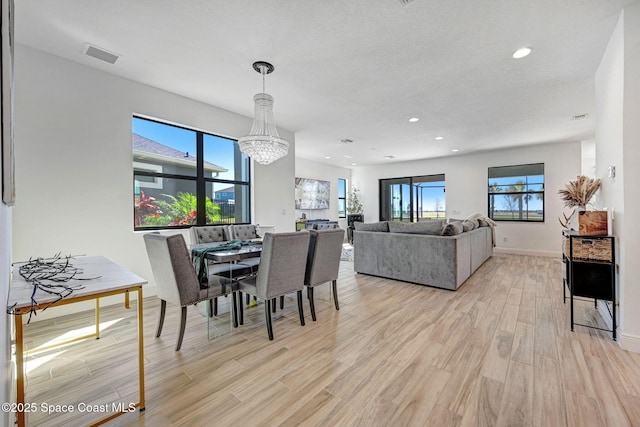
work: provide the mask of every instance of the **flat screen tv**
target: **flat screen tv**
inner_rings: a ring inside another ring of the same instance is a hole
[[[316,209],[329,209],[330,191],[330,182],[320,180],[295,177],[295,209],[305,210]]]

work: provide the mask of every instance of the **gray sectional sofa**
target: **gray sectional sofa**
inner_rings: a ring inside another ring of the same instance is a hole
[[[435,220],[424,223],[405,223],[383,222],[371,224],[357,224],[354,233],[354,268],[356,272],[452,290],[457,290],[493,253],[492,231],[486,222],[464,227],[463,231],[462,222],[455,224],[447,224]]]

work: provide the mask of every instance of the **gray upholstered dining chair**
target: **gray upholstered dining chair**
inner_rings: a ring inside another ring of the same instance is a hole
[[[223,243],[232,239],[230,226],[226,225],[204,225],[202,226],[192,226],[190,229],[192,245],[212,243],[210,244]],[[259,263],[259,257],[257,261],[253,260],[248,260],[248,262],[236,263],[215,263],[211,260],[208,264],[208,270],[209,274],[219,275],[224,277],[233,278],[241,277],[252,274],[256,271]],[[213,315],[217,316],[218,312],[218,303],[217,298],[214,298],[212,303]]]
[[[236,224],[228,226],[229,234],[232,239],[241,240],[254,240],[262,238],[258,233],[257,225],[252,224]],[[238,264],[248,267],[253,275],[258,271],[261,260],[261,257],[256,257],[243,260]],[[247,299],[246,303],[249,304],[249,295],[245,298]]]
[[[259,239],[260,237],[257,232],[257,227],[252,224],[235,224],[229,226],[230,234],[232,239],[244,240],[248,240]]]
[[[339,310],[337,290],[337,281],[344,238],[344,229],[312,230],[309,231],[310,236],[309,249],[307,259],[305,278],[305,284],[309,301],[312,318],[316,322],[314,298],[314,287],[328,282],[332,282],[332,289],[334,302],[336,310]]]
[[[190,228],[192,244],[197,244],[219,242],[227,241],[231,239],[230,234],[229,226],[225,225],[217,225],[215,226],[209,225],[203,226],[193,226]]]
[[[239,280],[240,301],[242,301],[241,293],[245,292],[265,301],[265,318],[269,339],[273,341],[273,332],[271,315],[272,307],[275,308],[276,298],[295,292],[297,293],[299,317],[301,325],[305,326],[302,302],[302,291],[304,284],[307,254],[309,246],[309,233],[295,232],[287,233],[266,233],[263,240],[260,267],[256,275]],[[239,307],[240,324],[243,324],[243,313],[242,302]]]
[[[160,337],[163,326],[167,301],[181,306],[181,322],[175,350],[179,352],[183,340],[186,322],[187,306],[208,300],[231,293],[233,297],[234,308],[237,286],[232,280],[211,273],[208,278],[208,283],[200,285],[184,239],[181,234],[168,236],[157,233],[144,234],[144,239],[147,252],[156,284],[157,294],[161,301],[160,314],[157,330],[156,337]],[[233,315],[235,315],[235,309],[232,309]]]

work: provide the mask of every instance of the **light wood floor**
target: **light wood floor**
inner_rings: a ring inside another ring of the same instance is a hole
[[[569,307],[562,302],[561,265],[558,259],[510,255],[494,255],[456,292],[447,291],[353,273],[353,263],[343,262],[339,284],[340,311],[336,311],[328,297],[328,286],[317,292],[318,322],[311,322],[307,304],[307,326],[299,326],[295,300],[288,299],[282,316],[274,322],[275,341],[268,341],[261,304],[247,310],[248,324],[220,338],[207,340],[207,319],[191,306],[182,351],[174,352],[179,310],[170,305],[162,338],[154,338],[159,303],[155,297],[145,299],[146,412],[123,415],[108,425],[153,426],[268,426],[272,425],[445,426],[640,426],[640,354],[621,351],[608,333],[581,327],[569,331]],[[27,402],[62,404],[135,401],[137,390],[135,312],[116,307],[104,309],[101,322],[112,322],[99,341],[91,340],[29,358]],[[32,348],[55,337],[59,331],[90,326],[94,315],[87,313],[27,325],[27,338]],[[44,415],[40,412],[29,415],[30,426],[83,425],[101,416],[80,413]],[[575,316],[584,322],[601,323],[592,303],[580,303]]]

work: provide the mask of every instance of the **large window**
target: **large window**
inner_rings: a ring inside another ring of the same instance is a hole
[[[186,227],[192,225],[250,223],[250,174],[248,157],[240,151],[237,141],[230,139],[134,116],[132,122],[133,136],[134,206],[134,226],[135,230],[177,227]]]
[[[346,218],[346,204],[347,190],[346,180],[338,177],[338,218]]]
[[[380,179],[380,220],[410,222],[415,222],[432,218],[444,218],[446,213],[445,184],[445,174],[437,174],[402,178]]]
[[[497,167],[488,167],[488,195],[489,217],[498,221],[519,221],[544,222],[544,163]]]

